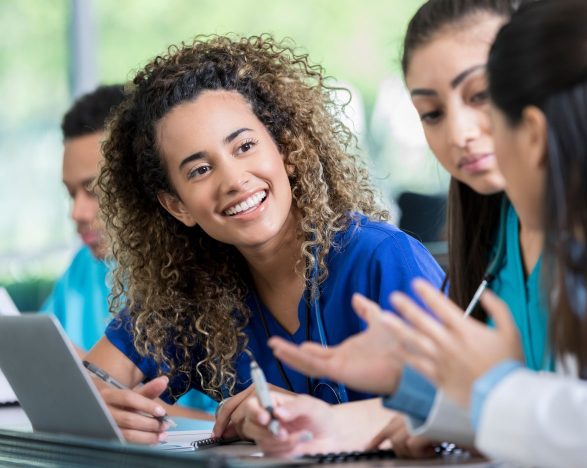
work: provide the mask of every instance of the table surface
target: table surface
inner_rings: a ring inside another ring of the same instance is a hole
[[[446,458],[444,459],[414,460],[399,459],[395,460],[378,460],[355,462],[345,462],[344,467],[365,467],[370,466],[393,467],[419,467],[442,466],[446,468],[453,467],[486,468],[506,467],[504,465],[475,458],[465,460]],[[218,454],[228,456],[242,462],[246,465],[267,466],[302,464],[312,464],[301,460],[281,460],[273,458],[260,457],[259,449],[254,445],[246,443],[228,445],[203,449]],[[0,407],[0,428],[28,432],[32,431],[32,427],[22,408],[17,407]]]

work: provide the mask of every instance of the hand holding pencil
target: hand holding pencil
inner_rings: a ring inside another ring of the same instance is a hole
[[[127,387],[114,379],[104,371],[95,366],[92,370],[84,363],[85,367],[104,384],[99,386],[100,392],[112,415],[126,440],[137,443],[146,444],[156,444],[166,439],[166,431],[176,424],[167,417],[165,409],[155,400],[164,392],[168,384],[168,378],[163,375],[134,390]]]

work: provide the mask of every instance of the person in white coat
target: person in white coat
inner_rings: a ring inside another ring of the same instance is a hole
[[[488,65],[494,135],[499,166],[506,180],[506,191],[519,214],[545,233],[543,284],[549,295],[550,321],[550,346],[557,359],[557,375],[533,372],[522,367],[518,337],[505,305],[490,295],[484,299],[485,308],[492,314],[497,327],[493,330],[482,327],[470,320],[463,320],[461,311],[427,285],[417,285],[423,300],[439,317],[442,324],[432,320],[415,304],[398,293],[392,302],[415,327],[415,332],[396,320],[391,327],[411,352],[407,360],[437,384],[451,399],[467,408],[476,431],[475,445],[489,456],[519,463],[541,466],[584,466],[587,459],[587,288],[587,183],[584,178],[587,167],[587,3],[582,0],[539,0],[523,6],[500,32],[491,50]]]

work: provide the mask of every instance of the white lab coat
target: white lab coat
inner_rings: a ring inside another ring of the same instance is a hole
[[[519,369],[508,376],[489,394],[483,408],[475,443],[479,450],[491,457],[528,465],[544,467],[587,467],[587,382],[572,377],[558,374],[533,372],[527,369]]]
[[[491,458],[527,465],[545,467],[587,467],[587,382],[577,380],[575,362],[571,358],[563,365],[557,362],[557,374],[518,369],[502,380],[488,396],[483,407],[477,434],[474,433],[466,411],[456,405],[439,390],[427,421],[420,425],[408,419],[408,428],[412,434],[436,440],[448,440],[465,446],[474,444],[477,448]]]
[[[426,420],[423,422],[407,417],[407,430],[414,436],[419,436],[434,440],[444,440],[449,441],[461,446],[470,447],[474,445],[475,438],[475,434],[470,421],[468,411],[455,403],[446,396],[440,389],[436,394],[434,402]]]

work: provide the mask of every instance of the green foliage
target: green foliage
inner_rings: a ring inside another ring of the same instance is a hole
[[[99,19],[100,73],[105,82],[115,82],[129,77],[129,70],[137,69],[149,59],[165,50],[170,45],[189,40],[197,34],[221,34],[232,32],[247,35],[271,33],[278,37],[291,37],[300,48],[309,53],[312,60],[323,65],[328,74],[351,83],[359,89],[370,106],[374,100],[378,85],[384,77],[398,70],[400,44],[409,18],[421,4],[421,0],[281,0],[227,0],[220,2],[213,0],[128,0],[124,2],[117,0],[103,0],[95,3]]]

